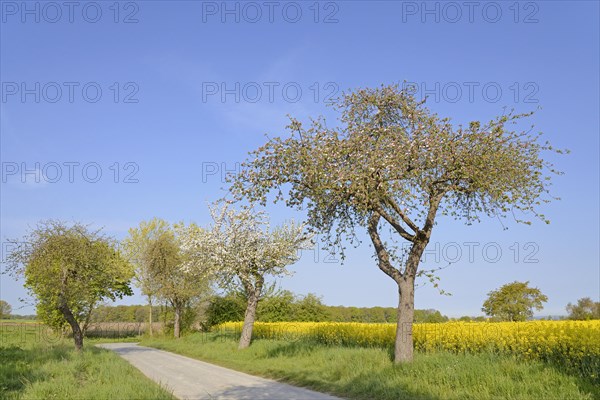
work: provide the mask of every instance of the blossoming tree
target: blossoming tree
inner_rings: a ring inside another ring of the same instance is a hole
[[[288,128],[291,134],[288,138],[275,137],[253,152],[233,181],[231,191],[237,198],[266,204],[272,190],[276,193],[275,201],[285,199],[288,206],[308,210],[308,227],[324,233],[330,244],[339,248],[345,238],[355,238],[355,227],[365,227],[374,248],[378,267],[397,284],[399,293],[398,320],[395,347],[395,362],[410,361],[413,357],[412,325],[414,310],[414,286],[421,257],[429,241],[438,215],[448,215],[471,222],[485,215],[504,217],[514,214],[517,222],[532,223],[524,216],[534,216],[547,221],[537,207],[553,198],[548,195],[550,174],[556,173],[551,164],[542,158],[542,152],[553,149],[549,144],[540,142],[540,134],[516,130],[512,126],[531,114],[505,114],[485,123],[474,121],[465,126],[452,124],[449,118],[440,118],[407,92],[394,85],[345,93],[336,105],[341,112],[340,127],[327,127],[323,118],[312,120],[308,127],[292,118]],[[399,238],[409,243],[407,253],[398,244]]]
[[[242,208],[238,212],[226,205],[221,208],[211,207],[213,225],[206,230],[193,226],[187,228],[183,227],[180,233],[182,240],[182,249],[189,257],[187,268],[194,269],[200,266],[211,265],[221,287],[241,287],[246,295],[247,303],[239,348],[247,348],[250,344],[258,303],[261,297],[266,276],[287,276],[291,273],[286,267],[299,259],[299,250],[310,245],[310,238],[303,234],[303,226],[291,222],[271,229],[266,214],[262,212],[256,212],[248,208]]]

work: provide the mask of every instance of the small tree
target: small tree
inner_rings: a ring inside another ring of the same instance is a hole
[[[442,315],[440,311],[433,309],[428,309],[426,310],[415,310],[414,322],[423,323],[436,323],[445,322],[449,320],[447,316]]]
[[[7,302],[3,300],[0,300],[0,319],[9,318],[12,311],[12,309],[11,305]]]
[[[156,218],[150,221],[142,221],[137,228],[130,228],[128,237],[122,241],[122,246],[125,254],[128,259],[135,267],[135,282],[148,302],[148,323],[150,335],[153,335],[153,306],[158,288],[158,282],[151,268],[151,264],[152,260],[149,256],[149,247],[153,241],[155,241],[159,235],[167,230],[166,222]]]
[[[25,277],[25,286],[38,301],[37,306],[38,317],[49,326],[60,329],[68,323],[71,328],[76,349],[81,350],[83,346],[83,338],[93,310],[104,299],[116,300],[132,293],[129,283],[133,276],[133,266],[118,254],[116,242],[112,239],[101,235],[98,231],[91,231],[85,226],[78,223],[70,226],[58,221],[42,222],[21,241],[15,241],[16,248],[8,257],[9,271],[15,276]]]
[[[568,313],[568,318],[574,320],[585,320],[600,319],[600,302],[595,302],[589,297],[578,299],[577,304],[574,305],[570,303],[567,304],[566,309]]]
[[[257,320],[263,322],[279,322],[294,321],[294,315],[295,297],[293,293],[287,290],[277,290],[274,285],[273,288],[262,294],[261,299],[257,309]]]
[[[303,321],[314,322],[327,321],[329,318],[329,314],[327,308],[323,303],[320,297],[312,293],[308,293],[307,295],[300,298],[295,305],[295,312],[293,318],[294,321]]]
[[[236,198],[266,204],[272,191],[276,194],[275,200],[285,199],[286,205],[307,211],[309,227],[324,233],[328,244],[343,251],[345,239],[357,244],[356,227],[365,228],[374,247],[378,268],[396,283],[399,295],[395,350],[395,362],[413,360],[413,341],[412,332],[415,279],[428,271],[419,271],[420,260],[431,236],[438,214],[461,219],[470,224],[484,215],[499,217],[514,215],[517,222],[532,223],[524,215],[534,216],[548,222],[537,209],[539,205],[552,199],[548,194],[549,174],[556,173],[551,164],[542,158],[542,152],[554,149],[547,143],[540,143],[540,134],[513,130],[512,126],[530,114],[505,114],[488,122],[472,121],[466,126],[452,124],[449,118],[440,118],[429,110],[410,93],[394,85],[373,89],[360,89],[342,96],[336,106],[341,112],[340,127],[328,127],[323,118],[313,119],[308,127],[292,118],[288,128],[291,134],[286,138],[275,137],[253,152],[233,181],[231,190]],[[408,250],[398,243],[401,239],[408,242]]]
[[[130,229],[130,235],[124,242],[124,246],[136,265],[137,280],[143,292],[148,298],[152,311],[152,299],[156,298],[166,301],[173,309],[173,317],[174,337],[179,338],[181,334],[181,325],[185,310],[193,301],[202,296],[208,294],[210,283],[206,269],[197,268],[192,270],[185,269],[186,255],[182,252],[176,230],[163,220],[156,218],[148,222],[142,222],[138,228]]]
[[[220,210],[213,207],[211,211],[214,225],[207,231],[189,229],[182,234],[185,252],[196,255],[190,257],[189,268],[193,269],[208,262],[212,265],[222,288],[238,288],[243,290],[247,301],[243,327],[239,345],[240,350],[250,345],[258,304],[263,292],[266,276],[280,277],[291,273],[285,268],[299,259],[299,250],[306,247],[310,242],[303,233],[303,227],[291,223],[270,229],[266,215],[262,212],[254,212],[248,208],[244,208],[237,212],[224,205]]]
[[[239,321],[243,319],[246,304],[246,300],[237,295],[237,293],[229,293],[223,296],[214,296],[210,299],[206,311],[204,324],[207,329],[213,326],[226,322],[235,321]]]
[[[532,288],[528,287],[529,282],[515,282],[504,285],[497,290],[489,292],[487,300],[483,304],[482,311],[487,315],[503,321],[524,321],[532,317],[534,308],[539,311],[543,309],[543,303],[547,302],[548,298],[537,288]]]

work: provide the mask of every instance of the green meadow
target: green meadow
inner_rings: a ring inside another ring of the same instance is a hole
[[[60,337],[43,325],[32,322],[6,322],[0,322],[0,399],[126,399],[174,399],[169,392],[147,378],[140,372],[114,353],[93,346],[97,341],[87,340],[83,352],[75,352],[72,340]]]

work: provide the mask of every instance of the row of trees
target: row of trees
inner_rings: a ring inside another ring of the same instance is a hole
[[[155,321],[160,321],[163,316],[165,308],[165,306],[153,305],[151,309],[148,305],[118,305],[114,306],[104,305],[100,305],[93,313],[91,319],[91,323],[108,322],[131,322],[146,323],[150,321],[150,314],[152,314],[152,319]]]
[[[317,295],[297,296],[286,290],[276,290],[272,286],[264,292],[263,298],[257,309],[257,320],[267,322],[300,321],[367,322],[379,323],[396,322],[395,308],[389,307],[360,307],[326,306]],[[540,311],[548,298],[537,288],[529,287],[529,282],[515,282],[507,284],[496,290],[489,292],[482,309],[489,318],[464,316],[452,320],[469,321],[524,321],[532,318],[534,310]],[[244,316],[246,300],[243,292],[238,291],[220,296],[212,296],[205,307],[198,311],[197,322],[207,328],[223,322],[241,320]],[[144,316],[148,314],[146,308],[141,306],[102,307],[96,314],[98,321],[145,321]],[[566,308],[569,314],[567,318],[581,320],[600,318],[600,302],[595,302],[589,298],[582,298],[574,305],[569,303]],[[448,317],[436,310],[415,310],[413,322],[421,323],[450,321]]]
[[[284,290],[274,294],[266,296],[258,308],[256,320],[266,322],[308,321],[319,322],[352,322],[383,323],[396,322],[397,315],[395,307],[358,307],[330,306],[324,305],[319,297],[313,294],[297,297],[292,292]],[[236,294],[232,294],[222,297],[214,297],[207,308],[206,317],[206,322],[209,327],[223,322],[241,320],[243,316],[243,298]],[[426,310],[415,310],[414,317],[414,322],[445,322],[450,319],[442,314],[437,310],[430,309]]]
[[[299,296],[287,290],[274,290],[269,288],[264,294],[257,308],[256,320],[264,322],[310,321],[315,322],[361,322],[384,323],[395,322],[396,314],[394,307],[357,307],[331,306],[325,305],[317,295],[310,293],[304,296]],[[201,305],[185,311],[193,314],[193,318],[183,324],[185,328],[196,327],[207,329],[215,325],[229,321],[241,321],[244,317],[247,300],[240,291],[221,295],[214,295]],[[141,323],[149,321],[149,307],[145,305],[119,305],[117,306],[100,306],[92,315],[91,322],[136,322]],[[449,318],[443,315],[437,310],[429,309],[425,310],[415,310],[415,317],[414,322],[447,322]],[[168,309],[162,306],[153,306],[153,313],[155,320],[170,324]]]
[[[127,257],[135,266],[137,283],[151,306],[154,300],[167,302],[174,311],[174,336],[180,337],[182,313],[192,304],[207,299],[215,287],[231,291],[239,291],[245,300],[243,328],[239,346],[244,349],[250,342],[258,304],[265,291],[265,280],[267,276],[281,277],[290,274],[286,267],[298,260],[299,250],[310,245],[310,237],[304,234],[303,227],[292,222],[271,229],[266,214],[245,207],[236,212],[226,204],[221,207],[210,207],[213,224],[205,229],[196,225],[177,224],[173,226],[159,219],[141,223],[139,227],[131,230],[129,236],[123,243]]]
[[[194,224],[171,224],[159,219],[143,222],[136,228],[131,229],[127,238],[120,243],[80,224],[69,225],[58,221],[42,222],[21,240],[14,241],[14,250],[8,257],[8,272],[25,279],[25,286],[37,300],[38,317],[53,328],[62,329],[67,324],[71,327],[76,349],[83,348],[83,339],[95,308],[105,300],[114,300],[132,294],[131,283],[133,279],[148,300],[148,313],[151,330],[155,303],[166,304],[173,310],[173,329],[175,337],[179,337],[185,314],[193,305],[208,299],[215,287],[240,291],[246,300],[243,334],[240,340],[240,348],[246,348],[250,343],[258,303],[263,294],[266,276],[282,276],[290,274],[286,267],[299,259],[299,250],[311,244],[310,236],[303,234],[303,226],[291,222],[271,229],[265,213],[242,207],[238,212],[225,205],[210,208],[214,223],[205,229]]]
[[[414,291],[416,277],[427,276],[437,285],[433,271],[420,270],[420,261],[441,214],[472,224],[485,215],[500,219],[512,215],[517,222],[530,224],[533,217],[549,223],[539,208],[554,198],[549,193],[551,175],[559,173],[541,154],[555,149],[548,142],[540,142],[541,133],[532,133],[532,128],[514,129],[528,114],[505,113],[487,122],[472,121],[465,125],[456,125],[432,112],[410,92],[392,85],[343,93],[335,106],[341,113],[338,126],[330,126],[321,118],[313,118],[307,126],[291,118],[286,137],[274,137],[254,151],[231,182],[230,191],[235,201],[264,206],[272,200],[285,202],[287,206],[307,212],[307,231],[322,233],[327,245],[342,253],[346,242],[357,244],[357,229],[364,229],[370,238],[378,268],[396,283],[398,292],[395,362],[413,360],[412,324],[414,317]],[[258,303],[263,290],[265,275],[286,275],[285,267],[296,260],[297,252],[307,241],[301,227],[293,224],[270,231],[265,228],[264,215],[245,212],[235,213],[225,208],[219,212],[213,211],[214,225],[206,230],[196,226],[178,226],[173,233],[156,233],[148,243],[137,250],[140,258],[133,262],[139,271],[149,271],[150,286],[140,283],[146,296],[168,297],[161,291],[166,284],[174,287],[213,274],[221,287],[236,285],[243,289],[247,300],[240,348],[248,346]],[[73,247],[65,257],[52,256],[50,263],[40,254],[25,254],[19,261],[26,267],[27,286],[38,295],[42,309],[71,321],[73,313],[85,313],[99,297],[112,297],[127,294],[129,287],[123,284],[133,269],[124,264],[118,252],[104,255],[105,241],[91,240],[99,253],[92,257],[79,252],[79,242],[88,237],[66,229],[71,238],[65,242],[61,233],[57,250],[45,242],[42,247],[63,254],[61,246]],[[78,287],[83,278],[74,270],[103,274],[87,267],[94,257],[121,268],[106,285],[93,285],[92,295],[79,292],[86,301],[69,306],[70,282]],[[33,280],[38,262],[59,270],[50,285]],[[162,270],[182,274],[171,283],[159,281],[156,289],[152,270]],[[176,308],[188,300],[170,295],[168,301]],[[408,242],[408,248],[399,244],[400,239]]]

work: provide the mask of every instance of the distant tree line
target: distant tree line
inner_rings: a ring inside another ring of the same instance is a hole
[[[19,320],[35,320],[38,318],[37,315],[34,314],[30,315],[10,314],[11,315],[6,315],[2,316],[2,319]]]
[[[567,303],[566,309],[569,314],[568,318],[575,320],[585,320],[600,319],[600,302],[594,301],[590,297],[586,297],[578,300],[576,304]]]
[[[361,307],[329,306],[324,304],[319,296],[312,293],[305,295],[299,295],[287,290],[276,290],[271,286],[259,304],[257,310],[257,321],[266,322],[287,322],[291,321],[306,322],[353,322],[392,323],[397,321],[397,310],[393,307]],[[192,328],[209,329],[213,326],[229,321],[243,321],[247,302],[243,291],[233,291],[225,294],[211,296],[207,302],[187,311],[188,317],[181,327],[185,330]],[[90,322],[148,322],[150,310],[148,305],[130,305],[108,306],[104,305],[97,308]],[[450,321],[448,317],[441,314],[437,309],[415,310],[414,322],[424,322],[433,323]],[[169,329],[172,311],[169,306],[153,306],[152,312],[156,321],[163,321]]]
[[[120,305],[114,306],[102,305],[97,307],[93,314],[90,323],[109,322],[135,322],[144,323],[148,321],[150,311],[148,305]],[[164,311],[164,307],[160,306],[153,306],[153,310],[152,310],[155,320],[160,320],[160,314]]]
[[[287,290],[276,290],[271,286],[267,291],[257,310],[257,321],[266,322],[351,322],[374,323],[395,323],[397,319],[397,310],[393,307],[369,307],[331,306],[323,304],[321,298],[315,294],[299,295]],[[204,303],[186,310],[183,327],[186,331],[192,328],[208,329],[223,322],[243,320],[247,301],[242,291],[234,291],[229,293],[213,296]],[[148,322],[150,308],[146,305],[130,305],[108,306],[104,305],[97,308],[90,322]],[[415,310],[414,323],[438,323],[452,321],[472,322],[495,321],[503,321],[499,318],[479,316],[463,316],[456,318],[450,318],[435,309]],[[569,303],[566,308],[569,314],[561,319],[581,320],[600,319],[600,302],[595,302],[589,298],[581,298],[574,304]],[[172,329],[172,310],[166,305],[153,306],[154,321],[165,323],[167,330]]]

